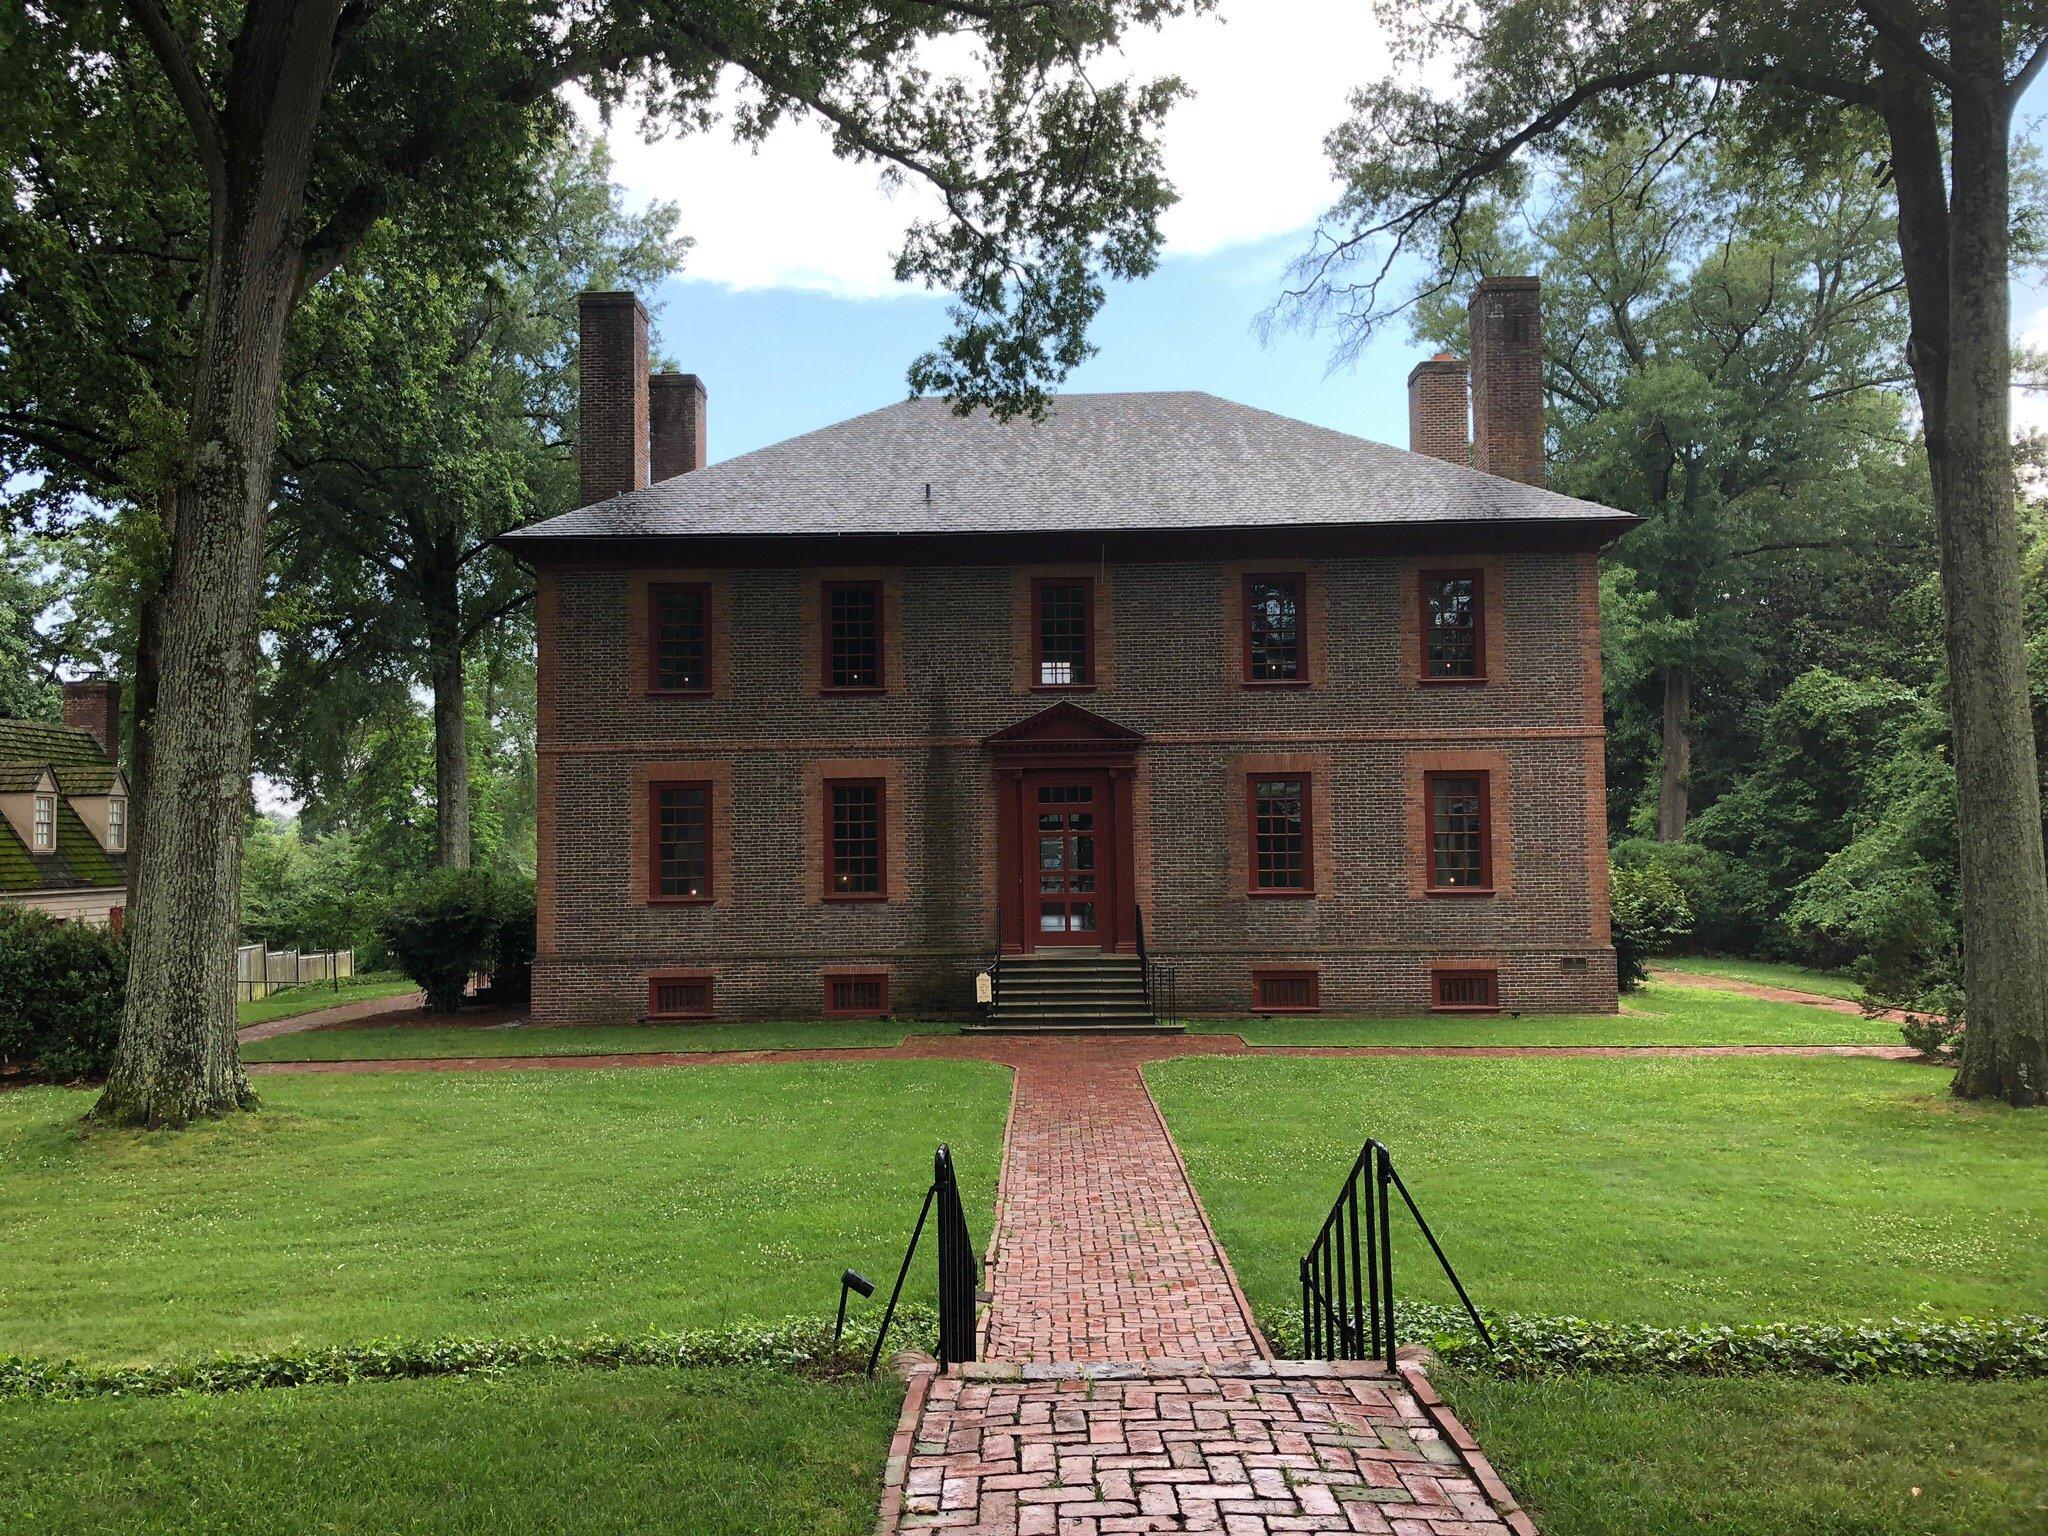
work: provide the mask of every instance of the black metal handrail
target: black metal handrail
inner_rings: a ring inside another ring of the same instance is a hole
[[[1142,909],[1134,907],[1136,949],[1140,965],[1144,991],[1148,1012],[1154,1025],[1177,1018],[1177,984],[1173,968],[1152,959],[1148,948]]]
[[[942,1372],[952,1365],[976,1360],[976,1314],[978,1295],[979,1264],[968,1229],[949,1146],[940,1143],[934,1155],[933,1181],[928,1189],[873,1346],[866,1372],[873,1376],[926,1221],[937,1206],[937,1282],[939,1319],[938,1367]]]
[[[1299,1264],[1303,1303],[1303,1357],[1330,1361],[1381,1358],[1391,1371],[1396,1361],[1395,1314],[1389,1191],[1397,1191],[1440,1264],[1483,1341],[1492,1349],[1490,1333],[1394,1166],[1389,1149],[1375,1140],[1366,1140],[1318,1236]]]
[[[988,1017],[993,1019],[999,1005],[1001,981],[1001,967],[1004,929],[1002,907],[998,902],[995,913],[995,940],[988,972],[991,984],[990,998],[988,1006]]]

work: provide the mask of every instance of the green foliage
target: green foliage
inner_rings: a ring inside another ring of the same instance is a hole
[[[458,1011],[470,978],[491,973],[501,961],[518,967],[518,974],[506,978],[515,990],[530,986],[531,939],[522,942],[515,932],[522,922],[531,931],[535,902],[531,885],[482,869],[438,869],[393,904],[382,920],[380,934],[396,966],[423,988],[427,1009],[447,1013]]]
[[[537,945],[536,889],[532,881],[509,877],[500,879],[495,911],[496,922],[489,964],[491,1002],[506,1008],[525,1008],[531,1001],[531,971]]]
[[[1965,1029],[1960,989],[1952,989],[1949,997],[1933,999],[1936,1005],[1924,1012],[1909,1011],[1899,1030],[1905,1042],[1930,1060],[1954,1062],[1960,1059]]]
[[[832,1321],[802,1318],[771,1323],[744,1321],[721,1326],[627,1335],[541,1336],[529,1338],[470,1337],[424,1341],[393,1340],[246,1354],[222,1354],[192,1362],[114,1366],[14,1356],[0,1357],[0,1401],[56,1400],[222,1393],[316,1385],[496,1374],[507,1370],[567,1366],[612,1370],[633,1367],[762,1367],[814,1375],[842,1374],[863,1367],[882,1313],[879,1308],[849,1318],[843,1338],[834,1342]],[[900,1304],[890,1331],[890,1348],[932,1348],[937,1341],[937,1308],[923,1303]]]
[[[1610,857],[1616,870],[1656,870],[1676,884],[1691,918],[1690,936],[1693,944],[1708,952],[1746,953],[1756,948],[1768,926],[1773,896],[1767,880],[1761,873],[1721,851],[1692,842],[1664,843],[1638,838],[1616,843]]]
[[[0,903],[0,1067],[29,1071],[55,1082],[103,1076],[111,1059],[125,994],[127,948],[109,930],[77,922],[62,922],[15,905]]]
[[[1683,889],[1667,868],[1655,863],[1642,865],[1617,865],[1611,872],[1612,931],[1620,990],[1635,991],[1648,981],[1647,957],[1667,952],[1692,931],[1693,917]]]
[[[370,847],[345,830],[308,838],[301,823],[266,817],[254,819],[244,840],[242,882],[242,935],[247,942],[263,941],[273,948],[316,950],[355,949],[360,971],[380,964],[379,918],[389,904],[393,872],[380,866]]]

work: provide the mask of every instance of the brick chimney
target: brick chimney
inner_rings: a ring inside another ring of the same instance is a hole
[[[1481,281],[1469,306],[1474,463],[1478,469],[1537,486],[1546,484],[1545,427],[1541,374],[1540,286],[1535,277],[1494,277]]]
[[[63,717],[65,724],[87,730],[100,742],[111,759],[118,759],[120,748],[121,704],[121,686],[116,680],[98,677],[63,683]]]
[[[580,359],[580,498],[585,506],[647,485],[649,470],[648,317],[637,295],[629,292],[585,292],[579,299]]]
[[[664,373],[652,375],[649,382],[651,481],[659,482],[703,467],[706,457],[706,389],[700,378],[694,374]]]
[[[1416,365],[1408,377],[1410,450],[1464,466],[1472,463],[1468,421],[1468,364],[1448,353],[1441,353]]]

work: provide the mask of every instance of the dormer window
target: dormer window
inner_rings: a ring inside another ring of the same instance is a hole
[[[125,851],[127,840],[128,803],[125,797],[113,796],[108,801],[108,822],[107,848],[109,852],[119,853]]]
[[[37,794],[34,798],[32,835],[33,849],[40,854],[55,851],[55,795]]]

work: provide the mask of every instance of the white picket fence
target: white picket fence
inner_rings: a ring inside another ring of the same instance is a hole
[[[261,943],[238,946],[236,953],[236,993],[238,1001],[255,1000],[292,987],[324,983],[333,985],[354,975],[353,949],[324,952],[306,952],[294,949],[273,951]]]

